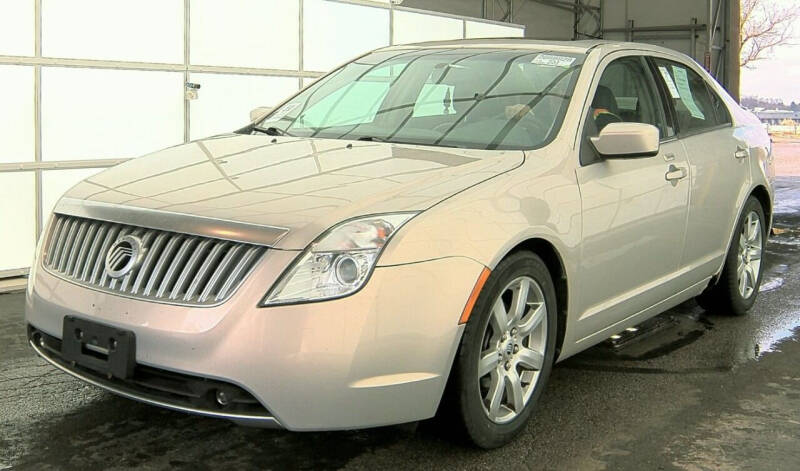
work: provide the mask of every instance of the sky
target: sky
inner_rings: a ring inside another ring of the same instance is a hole
[[[753,62],[751,68],[741,68],[741,96],[758,96],[764,98],[781,98],[787,106],[792,101],[800,103],[800,44],[799,45],[785,46],[776,49],[770,58]]]
[[[793,34],[792,45],[775,48],[765,59],[751,63],[750,67],[741,69],[741,75],[740,92],[741,96],[756,96],[764,98],[780,98],[788,105],[793,101],[800,103],[800,20],[796,20],[792,28]],[[762,0],[766,5],[783,6],[797,5],[800,0]]]

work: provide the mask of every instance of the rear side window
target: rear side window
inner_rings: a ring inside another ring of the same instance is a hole
[[[710,96],[711,100],[712,106],[715,112],[716,118],[718,124],[731,124],[731,119],[730,114],[724,102],[711,86],[707,86],[708,92]]]
[[[712,128],[725,122],[718,120],[717,111],[705,82],[700,76],[689,67],[679,63],[657,58],[655,62],[661,79],[673,104],[676,113],[679,129],[682,133],[693,133]],[[719,105],[723,110],[724,106],[720,101]]]

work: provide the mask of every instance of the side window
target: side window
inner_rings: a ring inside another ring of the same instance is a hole
[[[581,143],[580,158],[581,165],[587,165],[599,160],[596,152],[589,142],[588,137],[595,136],[607,125],[614,122],[636,122],[650,124],[658,128],[662,137],[674,136],[674,129],[667,124],[663,103],[658,94],[656,84],[649,68],[641,56],[631,56],[614,60],[604,69],[592,100],[584,126],[584,138]]]
[[[662,80],[673,102],[679,129],[683,132],[696,132],[711,128],[721,123],[717,120],[717,111],[712,102],[711,96],[704,80],[688,66],[656,57],[655,62]],[[724,104],[719,104],[724,110]]]
[[[716,115],[716,120],[718,124],[731,124],[731,119],[730,114],[724,102],[720,97],[713,89],[712,87],[707,85],[708,92],[711,99],[711,103]]]
[[[609,123],[616,122],[636,122],[650,124],[659,128],[662,136],[672,136],[672,130],[667,127],[663,108],[650,73],[646,67],[642,57],[636,56],[618,59],[610,63],[605,69],[599,81],[591,106],[590,119],[595,125],[597,134]]]

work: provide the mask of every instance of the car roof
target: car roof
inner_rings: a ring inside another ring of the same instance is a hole
[[[490,39],[467,39],[424,42],[390,46],[380,49],[381,50],[421,49],[444,48],[495,48],[518,49],[545,50],[570,53],[587,53],[591,50],[598,49],[608,52],[619,50],[633,50],[658,52],[675,55],[677,51],[659,46],[649,44],[617,41],[597,40],[578,40],[574,41],[544,40],[521,38],[492,38]]]

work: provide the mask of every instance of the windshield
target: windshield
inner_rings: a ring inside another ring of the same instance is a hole
[[[260,131],[294,136],[339,139],[355,139],[481,149],[533,149],[547,144],[560,128],[584,55],[513,49],[461,49],[418,49],[374,52],[346,65],[315,83],[285,103],[255,126]]]

